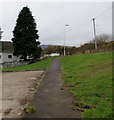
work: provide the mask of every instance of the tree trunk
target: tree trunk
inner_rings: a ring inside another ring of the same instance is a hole
[[[27,54],[25,52],[23,56],[24,61],[27,61]]]

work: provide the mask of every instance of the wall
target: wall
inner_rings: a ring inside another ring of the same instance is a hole
[[[6,62],[2,63],[2,64],[1,68],[5,68],[10,67],[20,66],[28,64],[28,62],[24,61],[18,62],[20,61],[14,61],[12,62]]]
[[[4,68],[9,67],[17,66],[22,64],[23,66],[23,63],[17,62],[20,60],[19,57],[13,56],[13,53],[1,53],[0,51],[0,69]],[[11,55],[12,57],[13,58],[9,58],[8,55]]]
[[[0,63],[8,62],[12,62],[16,60],[19,61],[20,60],[19,57],[13,56],[13,53],[0,53],[0,57],[1,55],[0,59]],[[13,58],[9,58],[8,55],[11,55],[12,57]]]

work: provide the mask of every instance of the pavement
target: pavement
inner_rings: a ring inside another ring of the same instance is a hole
[[[43,70],[39,71],[31,71],[15,72],[5,72],[1,73],[2,76],[0,77],[1,79],[1,85],[0,89],[2,89],[1,93],[2,105],[2,112],[0,107],[0,113],[2,114],[2,118],[20,118],[22,117],[24,113],[22,108],[24,107],[31,101],[32,97],[33,97],[38,85],[39,85],[41,81],[41,77],[42,77],[45,71]]]
[[[72,95],[66,90],[62,90],[61,88],[64,82],[62,78],[61,73],[60,59],[61,58],[57,57],[55,59],[54,57],[52,64],[44,76],[41,82],[40,86],[36,92],[32,101],[31,105],[36,107],[36,112],[35,112],[30,115],[25,115],[24,119],[25,118],[80,118],[80,111],[76,110],[72,110],[72,105],[73,107],[72,100],[73,102]]]

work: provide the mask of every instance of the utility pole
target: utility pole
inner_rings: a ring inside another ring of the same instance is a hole
[[[70,25],[66,24],[64,27],[64,57],[66,54],[65,46],[66,34],[66,27]]]
[[[95,45],[95,49],[97,49],[97,45],[96,36],[96,31],[95,22],[95,18],[93,18],[93,23],[94,33]]]

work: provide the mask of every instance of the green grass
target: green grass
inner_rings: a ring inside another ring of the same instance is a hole
[[[81,117],[84,118],[111,118],[112,116],[112,52],[106,52],[104,53],[96,53],[80,55],[76,55],[63,57],[61,59],[62,69],[63,77],[65,81],[65,86],[67,86],[74,97],[75,98],[74,103],[73,109],[78,109],[82,111],[81,113]]]
[[[36,112],[36,108],[33,106],[26,106],[24,109],[24,110],[27,114],[31,114],[35,112]]]
[[[53,58],[49,58],[41,61],[39,61],[35,63],[21,66],[13,67],[2,69],[2,71],[15,71],[28,70],[35,70],[42,69],[46,69],[50,66],[52,59]]]

